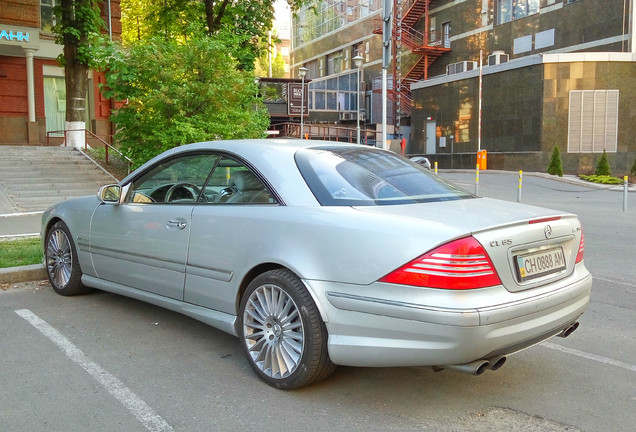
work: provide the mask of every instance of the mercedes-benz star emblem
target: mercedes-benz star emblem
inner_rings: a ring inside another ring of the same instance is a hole
[[[552,229],[550,225],[546,225],[544,229],[544,233],[546,238],[547,239],[551,238],[552,234]]]

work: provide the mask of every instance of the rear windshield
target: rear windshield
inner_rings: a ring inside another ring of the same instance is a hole
[[[472,194],[438,177],[431,171],[395,153],[370,147],[315,147],[298,150],[295,157],[297,165],[309,187],[322,206],[360,206],[391,205],[474,198]]]

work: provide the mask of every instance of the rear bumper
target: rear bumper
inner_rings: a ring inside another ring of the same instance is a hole
[[[509,354],[537,343],[556,334],[577,320],[589,303],[592,279],[582,264],[571,276],[547,287],[526,292],[510,293],[501,286],[467,291],[453,291],[410,287],[378,283],[367,286],[356,286],[317,281],[304,281],[318,302],[329,333],[329,351],[332,361],[337,364],[355,366],[439,366],[468,363],[480,359]]]

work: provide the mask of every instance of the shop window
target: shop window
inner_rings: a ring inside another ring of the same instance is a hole
[[[568,153],[588,153],[617,152],[619,90],[571,90],[569,94],[568,149]]]

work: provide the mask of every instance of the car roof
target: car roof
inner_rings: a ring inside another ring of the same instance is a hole
[[[302,148],[321,147],[326,145],[332,147],[359,147],[359,145],[339,142],[320,140],[286,139],[237,139],[235,140],[227,140],[209,141],[190,144],[185,145],[175,148],[176,152],[195,150],[199,149],[202,150],[224,150],[241,154],[245,152],[251,153],[253,151],[267,151],[271,150],[280,151],[290,151],[294,152]]]

